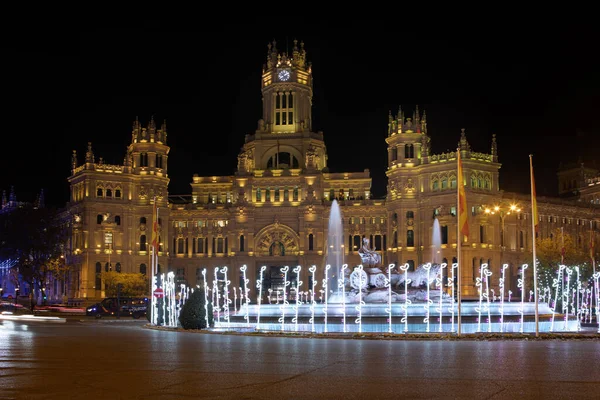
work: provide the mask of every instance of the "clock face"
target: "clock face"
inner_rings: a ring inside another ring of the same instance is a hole
[[[290,77],[290,73],[289,70],[285,69],[284,70],[280,70],[278,74],[278,78],[282,81],[288,81]]]

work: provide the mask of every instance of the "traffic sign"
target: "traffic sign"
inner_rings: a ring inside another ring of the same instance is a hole
[[[155,291],[153,293],[156,298],[162,298],[164,297],[164,293],[163,289],[159,287],[160,288],[155,289]]]

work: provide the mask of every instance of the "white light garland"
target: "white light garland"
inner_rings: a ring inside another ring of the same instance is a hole
[[[281,331],[285,331],[285,311],[288,303],[286,293],[286,288],[290,283],[287,279],[289,268],[289,266],[283,266],[280,271],[284,273],[284,277],[283,298],[282,305],[279,307],[281,311],[281,317],[279,318],[279,322],[281,322]]]
[[[325,300],[323,309],[324,317],[324,332],[327,333],[328,331],[328,319],[327,321],[328,313],[328,306],[327,302],[328,296],[328,272],[331,267],[328,263],[325,267],[325,271],[324,272],[325,276],[322,282],[322,284],[324,295],[324,300]]]
[[[385,285],[388,289],[388,306],[385,311],[388,313],[388,333],[392,333],[393,332],[392,325],[392,301],[391,278],[391,272],[395,267],[395,263],[394,265],[393,263],[388,265],[388,276],[385,280]]]
[[[315,333],[315,321],[314,317],[315,307],[316,302],[315,301],[315,289],[317,284],[317,280],[315,279],[316,265],[311,265],[313,266],[309,267],[309,272],[311,273],[312,279],[312,286],[310,290],[311,298],[310,302],[310,306],[311,316],[309,321],[311,324],[311,331]]]
[[[404,271],[405,276],[404,280],[405,292],[405,301],[402,307],[404,314],[403,318],[401,320],[404,324],[404,333],[408,332],[408,305],[411,304],[411,300],[408,297],[408,284],[411,283],[411,279],[408,278],[408,270],[410,266],[407,262],[399,268]]]
[[[229,286],[231,282],[227,276],[228,266],[223,266],[220,271],[224,275],[223,303],[223,307],[224,319],[227,323],[227,327],[230,328],[231,324],[230,325],[229,304],[232,302],[229,298]]]
[[[303,282],[298,278],[300,278],[301,266],[299,265],[293,269],[293,272],[296,273],[296,301],[294,305],[295,316],[292,321],[293,323],[294,321],[294,330],[298,332],[298,316],[299,302],[301,302],[300,298],[299,300],[300,294],[300,286],[301,286]]]
[[[216,304],[217,318],[217,323],[220,324],[220,311],[219,296],[218,281],[218,277],[219,267],[215,267],[214,271],[213,290],[213,295],[215,300],[213,300],[213,304],[217,303]]]
[[[263,276],[264,273],[267,267],[266,266],[262,266],[260,270],[260,276],[258,280],[257,281],[257,287],[258,293],[257,302],[258,306],[257,313],[257,319],[256,330],[260,330],[260,312],[262,301]],[[269,291],[269,295],[270,297],[270,293]]]
[[[205,316],[206,328],[210,327],[209,321],[208,300],[208,290],[206,276],[206,268],[203,268],[202,272],[204,285],[204,300]]]
[[[444,285],[443,284],[443,270],[447,267],[447,263],[441,263],[440,265],[439,274],[436,278],[436,285],[439,289],[439,304],[437,310],[439,313],[439,323],[438,332],[443,332],[443,306],[442,304],[444,291],[443,290]]]
[[[451,272],[451,276],[448,280],[448,284],[447,286],[451,288],[451,300],[449,310],[451,314],[451,332],[455,332],[455,323],[454,319],[455,315],[455,291],[454,287],[455,275],[455,271],[458,267],[458,263],[452,263]]]
[[[361,264],[357,267],[359,280],[358,297],[358,305],[354,308],[356,308],[358,314],[356,320],[355,318],[355,323],[358,324],[358,332],[362,332],[362,307],[365,303],[362,298],[363,278],[363,265]]]
[[[524,309],[525,289],[525,285],[526,269],[528,268],[528,264],[523,264],[522,266],[521,273],[521,277],[518,281],[518,286],[521,290],[521,301],[519,310],[518,310],[521,316],[520,323],[520,333],[523,333],[524,325]]]
[[[569,303],[570,283],[570,279],[573,272],[572,268],[567,267],[565,271],[566,271],[566,277],[567,275],[566,284],[566,289],[564,293],[563,294],[563,303],[564,319],[564,323],[563,330],[568,330],[569,308]]]
[[[248,285],[250,281],[247,277],[247,265],[244,264],[240,269],[242,273],[242,277],[244,284],[244,318],[248,327],[249,325],[249,305],[250,301]],[[242,297],[241,287],[240,289],[240,297]],[[241,310],[241,300],[240,298],[240,312]]]
[[[343,264],[341,270],[341,278],[338,282],[338,287],[341,288],[342,292],[342,314],[343,332],[347,332],[346,323],[346,304],[345,283],[345,271],[348,267],[348,264]]]
[[[504,300],[505,294],[504,296],[505,290],[505,271],[509,268],[509,264],[503,264],[501,278],[499,279],[500,301],[500,332],[504,332]]]
[[[430,270],[432,266],[431,263],[427,263],[421,267],[427,271],[426,286],[426,301],[424,307],[426,315],[424,319],[424,323],[426,323],[426,332],[430,332],[430,306],[433,302],[430,298],[430,289],[429,287],[431,283],[430,276]]]

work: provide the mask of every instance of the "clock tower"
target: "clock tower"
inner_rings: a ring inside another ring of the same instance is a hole
[[[263,119],[265,130],[270,133],[294,133],[307,132],[311,130],[312,80],[312,67],[306,60],[306,54],[303,41],[298,48],[298,40],[293,40],[294,46],[291,56],[286,53],[279,53],[275,41],[268,44],[267,63],[263,66],[262,81]]]

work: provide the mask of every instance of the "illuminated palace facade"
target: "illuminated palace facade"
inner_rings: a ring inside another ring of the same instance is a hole
[[[261,79],[263,114],[254,132],[247,134],[239,154],[235,174],[230,176],[192,176],[190,196],[169,197],[167,128],[163,123],[159,129],[152,119],[144,128],[136,119],[123,165],[109,165],[96,158],[89,143],[84,164],[78,164],[77,154],[73,153],[68,212],[72,219],[71,248],[78,270],[71,295],[82,298],[98,298],[105,295],[99,273],[110,269],[125,272],[149,272],[153,198],[159,206],[160,272],[174,271],[178,282],[194,285],[202,283],[202,271],[205,267],[212,283],[215,267],[229,266],[229,278],[236,287],[241,266],[248,265],[247,278],[256,283],[261,266],[268,266],[265,279],[274,290],[282,285],[279,267],[302,265],[300,278],[306,291],[311,281],[307,267],[317,264],[319,288],[327,249],[328,222],[332,200],[337,199],[343,216],[345,262],[352,266],[360,264],[358,252],[363,237],[369,238],[372,248],[382,254],[384,263],[409,263],[412,268],[429,261],[453,263],[456,259],[457,231],[456,200],[457,184],[465,184],[471,235],[463,243],[462,285],[464,297],[476,296],[475,280],[481,263],[488,263],[497,277],[503,262],[510,265],[506,287],[516,293],[518,269],[522,263],[531,263],[530,196],[503,192],[499,185],[500,164],[495,136],[491,137],[489,153],[472,151],[463,129],[458,138],[465,176],[457,177],[456,152],[432,154],[426,114],[416,108],[409,117],[400,110],[394,117],[390,112],[387,135],[387,195],[383,200],[370,197],[371,179],[369,171],[336,173],[329,172],[327,150],[322,131],[313,131],[311,111],[313,90],[312,71],[303,43],[295,42],[291,54],[279,53],[275,43],[270,44]],[[598,236],[600,209],[587,203],[539,197],[538,202],[542,236],[547,237],[558,226],[578,238],[582,248],[589,245],[590,226]],[[440,222],[442,244],[438,254],[432,252],[432,230],[434,213]],[[366,157],[356,156],[357,164]]]

